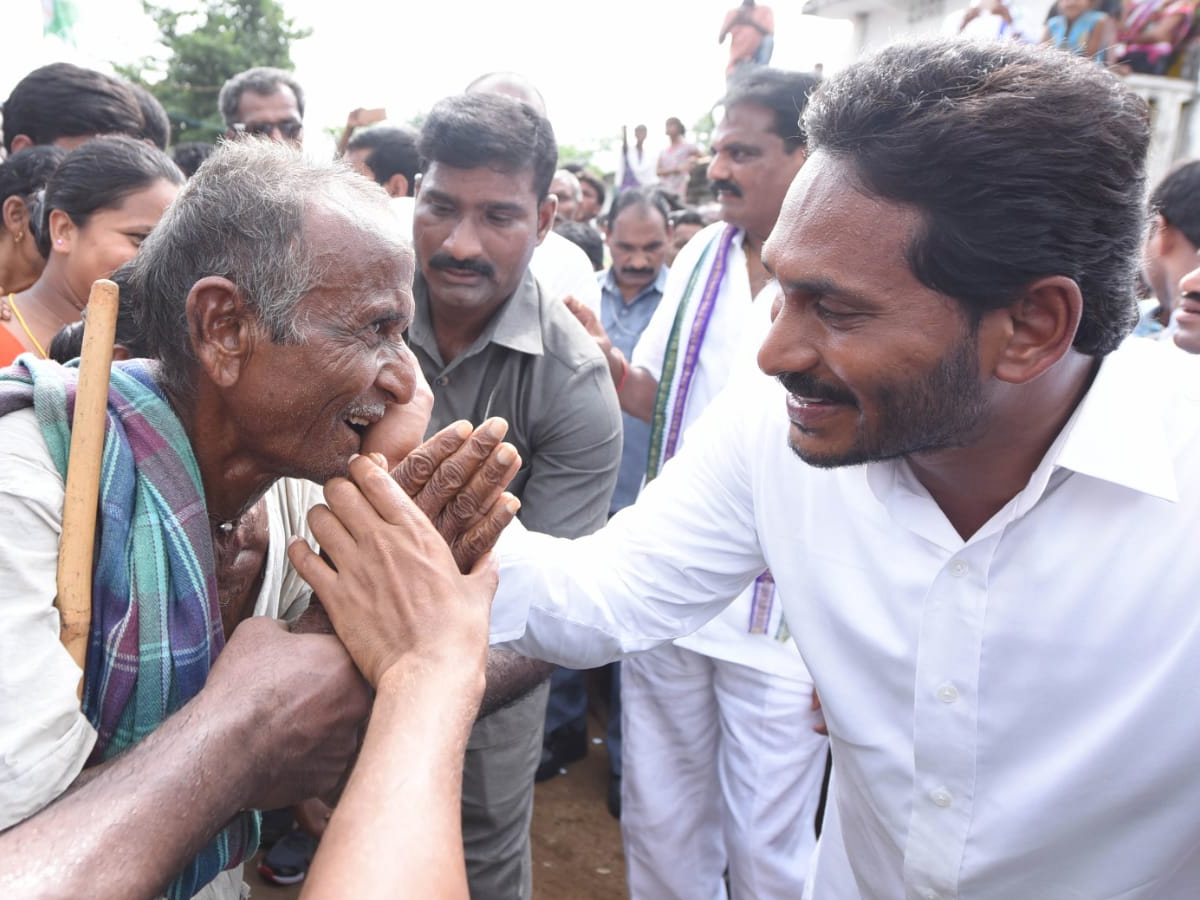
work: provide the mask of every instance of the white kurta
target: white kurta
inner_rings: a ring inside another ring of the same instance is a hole
[[[837,772],[815,882],[817,900],[957,897],[963,900],[1193,900],[1200,880],[1200,715],[1200,553],[1200,362],[1149,342],[1130,342],[1105,360],[1088,394],[1021,492],[968,540],[963,541],[902,460],[828,471],[807,467],[787,448],[783,390],[770,381],[751,382],[719,399],[689,437],[688,445],[637,501],[597,534],[571,543],[513,530],[502,540],[501,588],[492,612],[495,637],[521,635],[516,650],[582,668],[674,638],[718,611],[766,564],[774,573],[789,623],[823,699]]]
[[[758,298],[752,297],[741,235],[730,246],[726,271],[701,348],[683,416],[682,448],[688,440],[686,431],[733,378],[757,377],[756,352],[770,325],[769,307],[778,289],[772,282]],[[713,620],[696,631],[675,641],[678,646],[701,654],[808,683],[809,674],[784,625],[781,604],[774,603],[762,634],[750,634],[754,586],[740,591],[736,599]],[[683,248],[669,273],[661,303],[637,344],[630,364],[644,368],[660,380],[673,322],[687,285],[705,247],[727,227],[721,221],[704,229]],[[704,286],[701,279],[695,290],[697,296]]]

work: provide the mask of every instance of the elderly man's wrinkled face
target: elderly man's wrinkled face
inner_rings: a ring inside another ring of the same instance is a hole
[[[381,419],[390,405],[410,402],[415,385],[416,361],[402,339],[413,313],[411,286],[414,267],[412,252],[396,235],[386,209],[364,222],[354,220],[341,211],[329,208],[311,211],[304,231],[325,274],[319,285],[298,303],[295,319],[299,340],[275,344],[262,325],[245,374],[244,404],[236,412],[246,418],[242,430],[255,434],[257,459],[277,473],[322,482],[344,472],[349,456],[360,451],[364,430]]]

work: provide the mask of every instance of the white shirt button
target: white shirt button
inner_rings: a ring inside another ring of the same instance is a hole
[[[946,808],[952,804],[952,796],[944,789],[938,788],[931,793],[931,798],[936,805],[942,808]]]
[[[952,704],[958,699],[959,695],[957,689],[951,684],[947,683],[940,686],[937,690],[936,694],[939,700],[946,704]]]
[[[449,384],[450,380],[449,376],[444,375],[440,376],[436,379],[436,383],[440,386],[445,386]]]
[[[922,892],[921,896],[926,900],[940,900],[939,894],[935,891],[931,889],[927,889]]]
[[[949,572],[953,577],[960,578],[968,574],[969,568],[967,564],[960,560],[956,560],[949,565]]]

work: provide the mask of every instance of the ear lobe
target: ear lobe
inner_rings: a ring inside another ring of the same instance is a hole
[[[402,174],[396,173],[383,185],[390,197],[397,198],[406,196],[408,192],[408,179]]]
[[[71,248],[76,229],[68,214],[62,210],[55,209],[50,211],[49,218],[49,225],[51,252],[58,251],[69,252]]]
[[[223,277],[209,276],[195,282],[186,300],[186,310],[190,340],[200,365],[214,383],[223,387],[232,387],[238,380],[242,366],[252,353],[255,340],[254,326],[257,320],[245,304],[235,284]]]
[[[1022,384],[1032,381],[1064,357],[1070,351],[1082,316],[1083,298],[1076,282],[1064,276],[1051,276],[1031,283],[1009,307],[998,311],[1008,332],[1006,344],[1000,349],[994,370],[997,379],[1014,384]]]
[[[10,156],[35,145],[34,141],[28,136],[24,134],[19,134],[13,137],[9,154]]]
[[[541,244],[554,222],[558,207],[558,198],[552,193],[542,200],[538,208],[538,221],[537,244]]]
[[[29,231],[28,210],[23,199],[15,194],[5,199],[1,208],[4,228],[15,234]]]

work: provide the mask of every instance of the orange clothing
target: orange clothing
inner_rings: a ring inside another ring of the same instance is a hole
[[[773,34],[774,30],[773,12],[770,7],[757,5],[750,9],[740,6],[728,11],[720,33],[720,41],[724,40],[726,34],[730,35],[730,59],[725,74],[730,75],[735,71],[739,64],[753,60],[762,42],[764,35]]]
[[[0,367],[12,365],[17,356],[27,351],[22,342],[5,327],[0,324]]]

